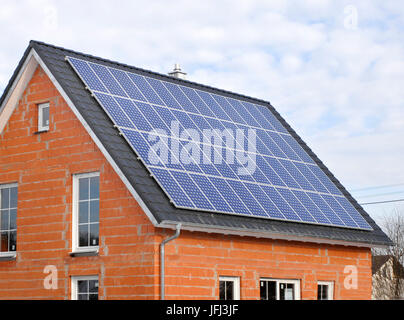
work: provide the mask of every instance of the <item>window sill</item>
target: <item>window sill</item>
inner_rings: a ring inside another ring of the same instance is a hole
[[[3,261],[11,261],[16,259],[16,252],[0,252],[0,262]]]
[[[73,257],[93,256],[98,256],[99,252],[99,247],[94,247],[96,248],[89,248],[77,250],[74,251],[69,253],[70,256]]]
[[[39,134],[44,133],[49,131],[49,129],[41,129],[43,130],[39,130],[35,132],[33,133],[35,134]]]

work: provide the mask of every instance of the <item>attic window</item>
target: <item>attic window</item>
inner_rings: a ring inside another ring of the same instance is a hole
[[[38,132],[48,131],[49,129],[49,103],[43,103],[38,105]]]

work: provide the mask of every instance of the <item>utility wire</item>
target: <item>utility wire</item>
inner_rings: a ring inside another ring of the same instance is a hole
[[[399,202],[404,201],[404,199],[397,199],[395,200],[378,201],[376,202],[360,203],[360,205],[364,206],[362,205],[368,205],[377,204],[388,203]]]
[[[400,194],[404,193],[404,190],[400,191],[385,193],[373,194],[367,195],[363,195],[355,196],[358,198],[363,198],[376,197],[389,195],[396,194]]]
[[[367,190],[378,189],[392,187],[400,186],[404,185],[404,183],[401,183],[397,184],[385,185],[379,186],[367,187],[358,189],[350,190],[350,192],[366,191]]]

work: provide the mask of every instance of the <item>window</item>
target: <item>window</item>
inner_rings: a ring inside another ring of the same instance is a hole
[[[300,300],[300,284],[299,280],[288,280],[266,279],[260,279],[260,300]]]
[[[239,300],[240,298],[240,282],[238,277],[219,277],[219,300]]]
[[[73,251],[97,251],[99,243],[99,173],[88,173],[88,174],[73,175]]]
[[[98,276],[79,276],[77,277],[72,277],[72,285],[71,296],[72,300],[98,300]]]
[[[317,291],[317,300],[333,300],[333,289],[334,285],[333,282],[325,281],[320,281],[318,282]]]
[[[7,255],[7,253],[11,253],[16,251],[17,247],[17,226],[16,222],[17,214],[17,199],[18,191],[17,184],[11,184],[7,185],[0,185],[0,255]]]
[[[38,104],[38,132],[47,131],[49,130],[49,103]]]

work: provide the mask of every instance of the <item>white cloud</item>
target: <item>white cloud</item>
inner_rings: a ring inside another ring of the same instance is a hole
[[[36,39],[163,73],[170,71],[175,63],[179,62],[191,80],[269,100],[347,186],[378,185],[403,180],[403,169],[404,103],[404,91],[402,85],[404,78],[404,52],[403,35],[404,7],[398,1],[355,1],[354,5],[358,14],[358,25],[355,31],[344,28],[345,8],[351,1],[242,1],[191,1],[182,0],[170,3],[163,1],[121,1],[112,5],[110,1],[73,1],[61,0],[21,1],[3,0],[0,12],[0,27],[2,34],[0,53],[0,90],[4,88],[30,39]]]

